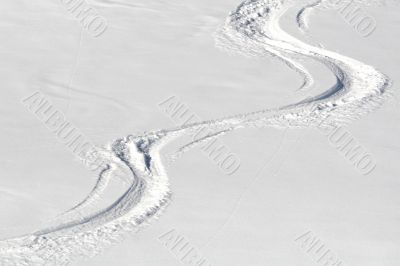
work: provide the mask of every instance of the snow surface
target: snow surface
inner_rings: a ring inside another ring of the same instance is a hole
[[[377,21],[376,31],[366,37],[361,36],[333,8],[318,9],[319,1],[254,0],[238,3],[231,1],[151,1],[101,0],[88,2],[108,23],[104,33],[97,37],[90,34],[66,8],[62,1],[39,3],[5,0],[1,12],[1,76],[3,82],[1,116],[3,128],[1,159],[3,175],[0,191],[2,206],[0,257],[1,265],[153,265],[177,265],[182,262],[160,243],[159,236],[173,229],[182,233],[212,265],[309,265],[315,262],[293,240],[308,231],[314,231],[346,265],[398,265],[400,261],[398,174],[399,105],[395,79],[399,76],[398,64],[399,4],[395,1],[356,1],[359,6]],[[95,173],[89,170],[20,102],[39,89],[81,131],[102,150],[101,156],[109,158],[107,166]],[[344,125],[375,159],[376,167],[369,175],[363,175],[334,148],[320,130]],[[241,159],[241,167],[232,175],[225,175],[197,148],[217,136]],[[172,123],[157,105],[172,95],[178,95],[203,121],[179,126]],[[194,141],[187,137],[205,126],[210,134]]]

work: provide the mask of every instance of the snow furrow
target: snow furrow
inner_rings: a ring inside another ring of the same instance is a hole
[[[329,115],[331,123],[339,124],[353,120],[371,111],[382,103],[391,82],[387,77],[372,67],[356,60],[321,48],[309,45],[291,36],[281,29],[279,22],[283,14],[294,5],[294,1],[274,0],[246,0],[231,14],[216,35],[217,47],[251,56],[259,56],[274,55],[303,76],[304,80],[303,86],[311,86],[313,80],[311,75],[297,60],[302,57],[324,64],[336,78],[337,82],[324,93],[294,104],[274,109],[268,109],[187,125],[166,130],[165,129],[147,133],[140,136],[130,136],[113,142],[110,151],[115,160],[101,172],[96,186],[84,201],[66,213],[58,224],[25,236],[0,242],[0,265],[66,265],[76,256],[89,256],[96,253],[128,232],[137,230],[159,214],[167,204],[170,196],[169,185],[164,163],[161,158],[161,150],[165,145],[186,134],[190,134],[203,127],[207,127],[209,135],[185,145],[174,155],[179,156],[198,144],[239,128],[250,127],[310,127],[317,126]],[[129,187],[113,204],[102,210],[80,216],[75,214],[78,209],[83,211],[88,204],[95,201],[105,189],[109,179],[119,167],[129,168],[126,178],[129,182]]]

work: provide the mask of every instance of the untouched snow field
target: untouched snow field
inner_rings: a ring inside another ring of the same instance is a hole
[[[396,81],[400,76],[399,63],[400,5],[398,1],[303,0],[193,1],[63,0],[38,3],[22,0],[3,0],[0,19],[1,99],[2,148],[0,154],[2,173],[0,188],[0,265],[239,265],[261,265],[288,266],[329,265],[396,266],[400,264],[399,138],[400,96]]]

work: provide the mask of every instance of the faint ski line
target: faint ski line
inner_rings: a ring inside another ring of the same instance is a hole
[[[260,175],[264,170],[274,159],[280,156],[279,150],[282,148],[282,145],[286,138],[289,129],[286,129],[284,135],[281,140],[279,146],[276,150],[265,163],[263,163],[261,167],[257,172],[250,183],[247,183],[247,185],[236,201],[234,206],[225,222],[221,225],[217,231],[210,237],[208,239],[201,247],[204,248],[210,244],[217,236],[219,234],[223,231],[225,227],[230,221],[233,217],[239,208],[242,201],[244,197],[248,192],[253,185],[260,179]],[[271,177],[275,177],[279,172],[287,159],[290,155],[288,152],[294,149],[295,144],[286,152],[284,157],[282,161],[280,161],[278,168],[272,173]],[[300,136],[297,136],[295,142],[296,144],[300,138]]]

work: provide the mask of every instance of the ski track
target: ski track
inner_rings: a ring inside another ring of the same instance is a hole
[[[145,133],[139,136],[130,136],[117,140],[111,144],[108,152],[112,154],[112,161],[99,175],[97,183],[86,199],[62,215],[55,225],[33,233],[16,238],[0,241],[0,265],[66,265],[77,256],[90,256],[96,254],[108,245],[117,241],[128,232],[136,231],[156,217],[163,211],[169,202],[170,194],[168,178],[160,153],[163,147],[172,141],[186,134],[193,135],[205,126],[208,130],[207,134],[184,146],[170,157],[176,159],[188,150],[201,143],[239,128],[250,127],[276,127],[280,128],[330,126],[330,124],[344,124],[372,111],[385,100],[390,83],[389,79],[371,66],[339,54],[309,45],[291,36],[280,28],[279,21],[282,16],[296,2],[280,0],[250,0],[242,3],[235,11],[230,14],[225,23],[216,34],[216,44],[219,48],[249,56],[261,56],[272,55],[283,61],[291,68],[303,76],[304,80],[303,88],[311,86],[313,80],[311,75],[297,60],[301,58],[308,58],[329,68],[336,77],[337,82],[324,93],[295,104],[273,109],[267,109],[183,126],[167,130],[161,130]],[[95,213],[84,211],[101,196],[110,180],[119,169],[125,169],[125,180],[128,186],[127,190],[110,206]],[[300,27],[307,24],[304,12],[315,5],[314,1],[305,3],[297,18],[301,18]],[[329,122],[324,121],[329,116]]]
[[[314,8],[319,6],[324,1],[320,0],[315,1],[315,2],[308,4],[300,10],[296,17],[297,24],[299,29],[304,33],[305,33],[308,31],[309,25],[308,26],[309,21],[309,17],[314,9]]]

